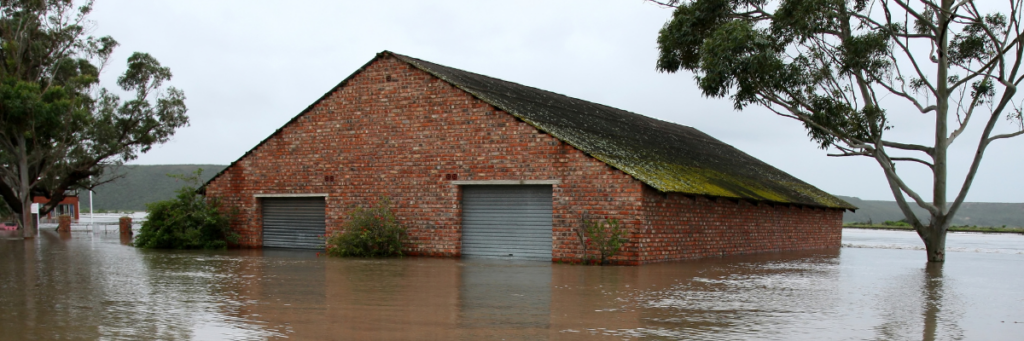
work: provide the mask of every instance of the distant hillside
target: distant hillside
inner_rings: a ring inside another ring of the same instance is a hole
[[[124,177],[97,187],[93,195],[94,210],[119,211],[144,211],[146,203],[173,198],[176,190],[185,185],[182,181],[167,176],[167,174],[189,174],[199,168],[203,168],[202,177],[205,182],[226,167],[225,165],[132,165],[119,167],[115,174],[124,174]],[[88,192],[80,194],[82,212],[88,212],[89,208]]]
[[[1001,226],[1005,225],[1009,227],[1024,227],[1024,203],[979,203],[965,202],[954,217],[953,225]],[[837,196],[860,208],[856,213],[845,212],[843,222],[869,222],[880,223],[888,220],[897,221],[905,218],[894,201],[863,200],[853,197]],[[928,221],[927,212],[915,204],[911,204],[916,215]]]

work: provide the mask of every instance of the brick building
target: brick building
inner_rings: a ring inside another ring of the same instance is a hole
[[[408,252],[417,255],[444,256],[478,255],[565,261],[580,260],[582,249],[575,232],[583,219],[618,219],[629,231],[629,241],[614,261],[630,264],[758,252],[840,247],[842,212],[855,207],[791,176],[693,128],[385,51],[378,55],[209,181],[203,189],[208,197],[216,197],[242,212],[233,224],[243,247],[264,246],[322,248],[320,236],[337,230],[352,207],[371,205],[384,195],[391,199],[394,212],[409,231]]]
[[[64,215],[71,216],[74,221],[78,221],[80,217],[80,212],[79,208],[80,204],[79,199],[77,195],[66,195],[64,199],[59,202],[57,206],[40,219],[54,220],[58,217]],[[49,202],[48,198],[41,196],[33,196],[33,203],[40,204],[40,206]]]

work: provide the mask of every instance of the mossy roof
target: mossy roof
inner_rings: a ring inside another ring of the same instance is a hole
[[[378,57],[392,56],[436,77],[511,115],[662,192],[667,192],[845,209],[856,209],[856,207],[755,158],[694,128],[659,120],[612,107],[441,65],[384,50]]]

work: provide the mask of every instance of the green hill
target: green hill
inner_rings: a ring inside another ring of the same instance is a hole
[[[120,167],[114,170],[114,174],[121,174],[123,177],[109,183],[98,186],[93,193],[94,210],[115,211],[144,211],[147,203],[173,198],[177,189],[181,188],[185,184],[180,180],[169,177],[166,174],[189,174],[199,168],[203,169],[202,175],[203,181],[207,181],[227,166],[224,165],[129,165]],[[82,212],[88,212],[89,208],[88,192],[80,194]]]
[[[965,202],[954,217],[953,225],[1001,226],[1005,225],[1009,227],[1024,227],[1024,203],[993,203]],[[885,221],[897,221],[905,218],[894,201],[863,200],[853,197],[837,196],[859,208],[856,213],[846,212],[843,219],[844,223],[857,222],[871,222],[879,224]],[[912,203],[913,210],[918,217],[928,221],[928,212]]]

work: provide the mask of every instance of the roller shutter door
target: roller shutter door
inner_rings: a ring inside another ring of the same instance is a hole
[[[511,186],[467,186],[463,187],[462,210],[462,255],[472,256],[505,257],[551,261],[552,254],[552,186]]]
[[[297,197],[295,198],[262,198],[263,233],[263,247],[269,247],[311,249],[324,249],[324,240],[319,237],[325,233],[325,197]]]

